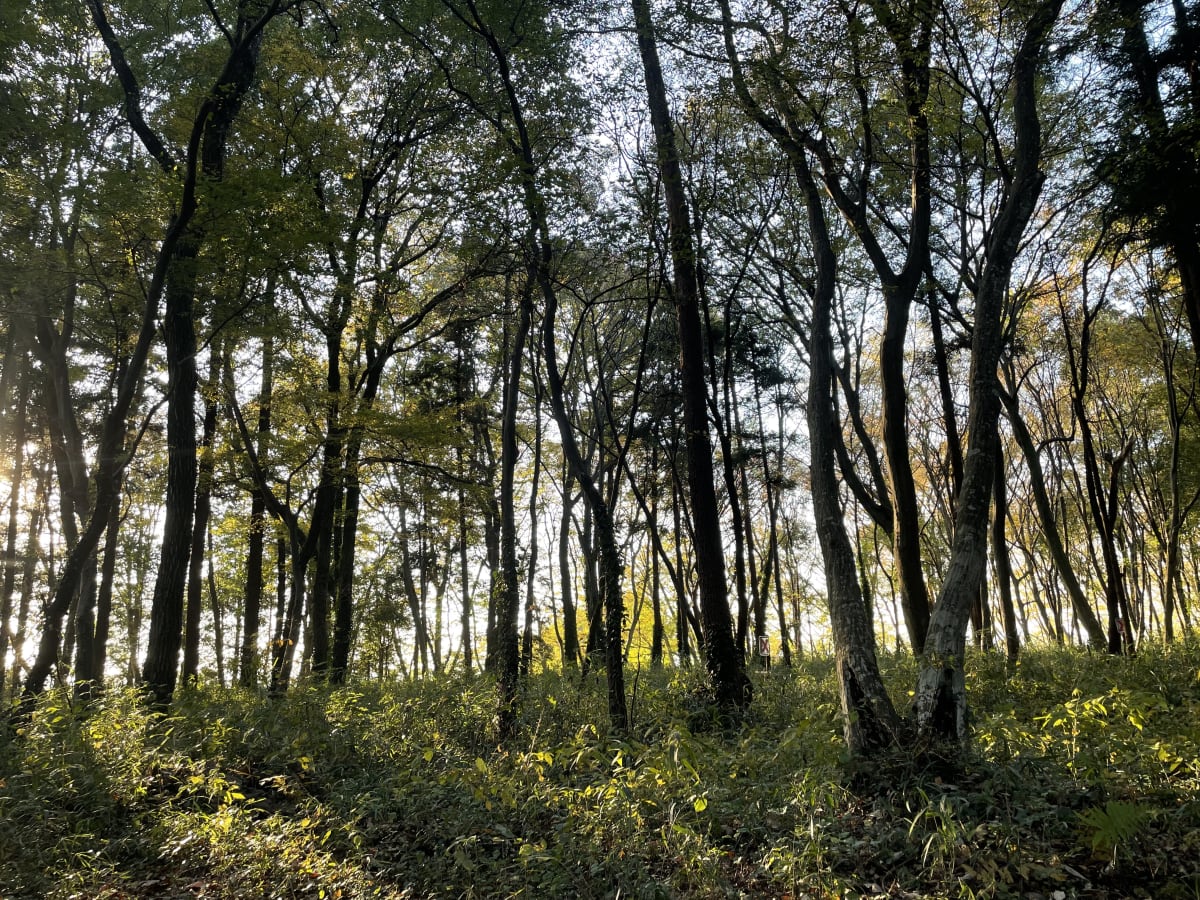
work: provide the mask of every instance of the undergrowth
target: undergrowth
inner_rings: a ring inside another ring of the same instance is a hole
[[[483,678],[302,690],[281,701],[253,693],[201,687],[181,694],[170,716],[153,716],[132,692],[112,691],[86,711],[73,709],[64,694],[49,694],[26,729],[0,739],[0,898],[717,897],[1123,897],[1200,898],[1200,645],[1148,649],[1134,660],[1053,649],[1031,649],[1011,668],[996,654],[974,656],[968,673],[975,739],[955,771],[923,769],[905,752],[849,767],[844,759],[837,703],[828,661],[757,673],[753,709],[740,730],[702,727],[690,705],[698,672],[632,672],[634,726],[626,735],[608,733],[602,681],[549,674],[533,679],[525,693],[518,736],[501,748],[493,739],[493,687]],[[912,659],[884,660],[894,696],[902,700],[914,674]]]

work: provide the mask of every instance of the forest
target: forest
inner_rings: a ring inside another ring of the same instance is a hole
[[[743,896],[1200,897],[1200,280],[1200,3],[1172,0],[39,0],[0,5],[0,815],[0,897]]]

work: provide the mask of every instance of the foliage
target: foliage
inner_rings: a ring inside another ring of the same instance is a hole
[[[691,897],[739,896],[1192,897],[1200,885],[1200,644],[1193,642],[1124,659],[1053,649],[1032,649],[1012,668],[997,653],[971,657],[968,673],[976,715],[973,752],[954,770],[885,758],[868,771],[845,770],[836,693],[828,662],[816,660],[759,674],[752,717],[735,733],[681,717],[699,688],[699,672],[640,672],[632,701],[634,729],[621,737],[605,730],[604,686],[599,677],[543,673],[529,685],[518,738],[502,751],[492,742],[493,690],[487,679],[453,679],[300,691],[281,699],[202,687],[183,694],[170,718],[146,713],[132,692],[111,692],[87,714],[71,709],[62,694],[47,695],[29,727],[0,746],[0,895],[7,897]],[[911,682],[911,657],[883,660],[894,690]]]

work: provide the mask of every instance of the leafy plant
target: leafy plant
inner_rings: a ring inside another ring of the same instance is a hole
[[[1112,864],[1116,865],[1121,849],[1131,850],[1131,846],[1145,829],[1153,811],[1135,803],[1109,800],[1103,807],[1093,806],[1079,814],[1082,830],[1094,853],[1101,857],[1111,857]]]

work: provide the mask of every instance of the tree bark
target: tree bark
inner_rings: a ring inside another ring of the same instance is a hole
[[[501,423],[501,475],[499,496],[500,518],[500,577],[499,593],[495,600],[495,668],[499,689],[498,730],[503,739],[509,738],[515,730],[519,687],[519,629],[520,589],[516,545],[515,474],[519,450],[517,438],[517,415],[520,397],[520,380],[525,354],[525,344],[531,329],[533,282],[526,282],[517,306],[517,321],[507,359]]]
[[[993,478],[992,551],[1000,600],[1005,637],[1006,656],[1009,662],[1015,662],[1019,656],[1020,643],[1014,606],[1012,586],[1013,580],[1006,529],[1007,509],[1007,484],[1005,460],[1001,443],[997,434],[997,445],[995,449]]]
[[[183,662],[182,673],[185,684],[195,682],[199,676],[199,660],[201,640],[201,616],[204,600],[204,584],[203,569],[207,536],[212,504],[212,492],[215,466],[214,449],[222,365],[222,349],[220,340],[214,335],[211,342],[208,378],[203,399],[204,405],[204,416],[197,475],[193,529],[188,567]]]
[[[1012,177],[987,244],[984,268],[976,294],[976,310],[972,341],[967,431],[969,442],[955,514],[955,529],[947,572],[934,608],[915,694],[918,729],[926,739],[964,741],[968,734],[964,668],[966,624],[986,564],[988,524],[1000,403],[997,373],[1003,342],[1002,314],[1021,237],[1035,209],[1045,175],[1040,171],[1041,131],[1037,108],[1036,81],[1048,38],[1062,6],[1062,0],[1044,0],[1034,8],[1013,62],[1015,148]]]
[[[184,597],[192,540],[195,491],[198,471],[194,414],[197,379],[195,363],[195,301],[198,257],[208,234],[190,215],[178,241],[171,249],[165,295],[164,328],[168,376],[167,420],[168,464],[164,533],[152,603],[147,654],[142,670],[142,680],[156,708],[168,706],[177,682],[184,611]],[[227,141],[234,122],[255,79],[265,26],[281,11],[281,0],[272,0],[260,11],[252,0],[239,0],[235,30],[230,36],[230,50],[222,70],[204,100],[195,119],[188,150],[188,169],[193,172],[198,161],[204,184],[217,184],[223,179]],[[89,0],[98,9],[101,0]]]
[[[262,616],[262,600],[264,584],[264,554],[267,526],[265,514],[266,506],[263,490],[257,484],[252,488],[243,613],[242,643],[239,664],[239,684],[245,688],[252,688],[257,684],[259,665],[259,634]],[[266,456],[268,439],[271,429],[271,400],[274,378],[274,339],[268,334],[262,341],[262,368],[256,431],[257,452],[261,460]],[[268,289],[268,297],[273,296],[273,289]]]
[[[836,279],[836,260],[823,205],[805,148],[781,123],[763,110],[750,94],[734,42],[732,14],[728,0],[720,0],[725,48],[740,104],[785,152],[802,194],[815,255],[816,275],[813,285],[808,389],[806,411],[810,445],[810,483],[815,527],[823,558],[844,736],[851,755],[868,757],[898,744],[900,721],[879,673],[871,618],[859,586],[855,554],[846,530],[837,477],[836,435],[840,432],[833,401],[834,381],[831,321]]]
[[[673,297],[676,306],[688,478],[695,542],[695,553],[707,673],[717,704],[729,711],[743,710],[751,701],[751,686],[735,641],[728,602],[721,528],[715,489],[704,370],[704,341],[701,327],[698,278],[689,211],[648,0],[631,0],[658,160],[668,218],[668,233],[674,278]]]

